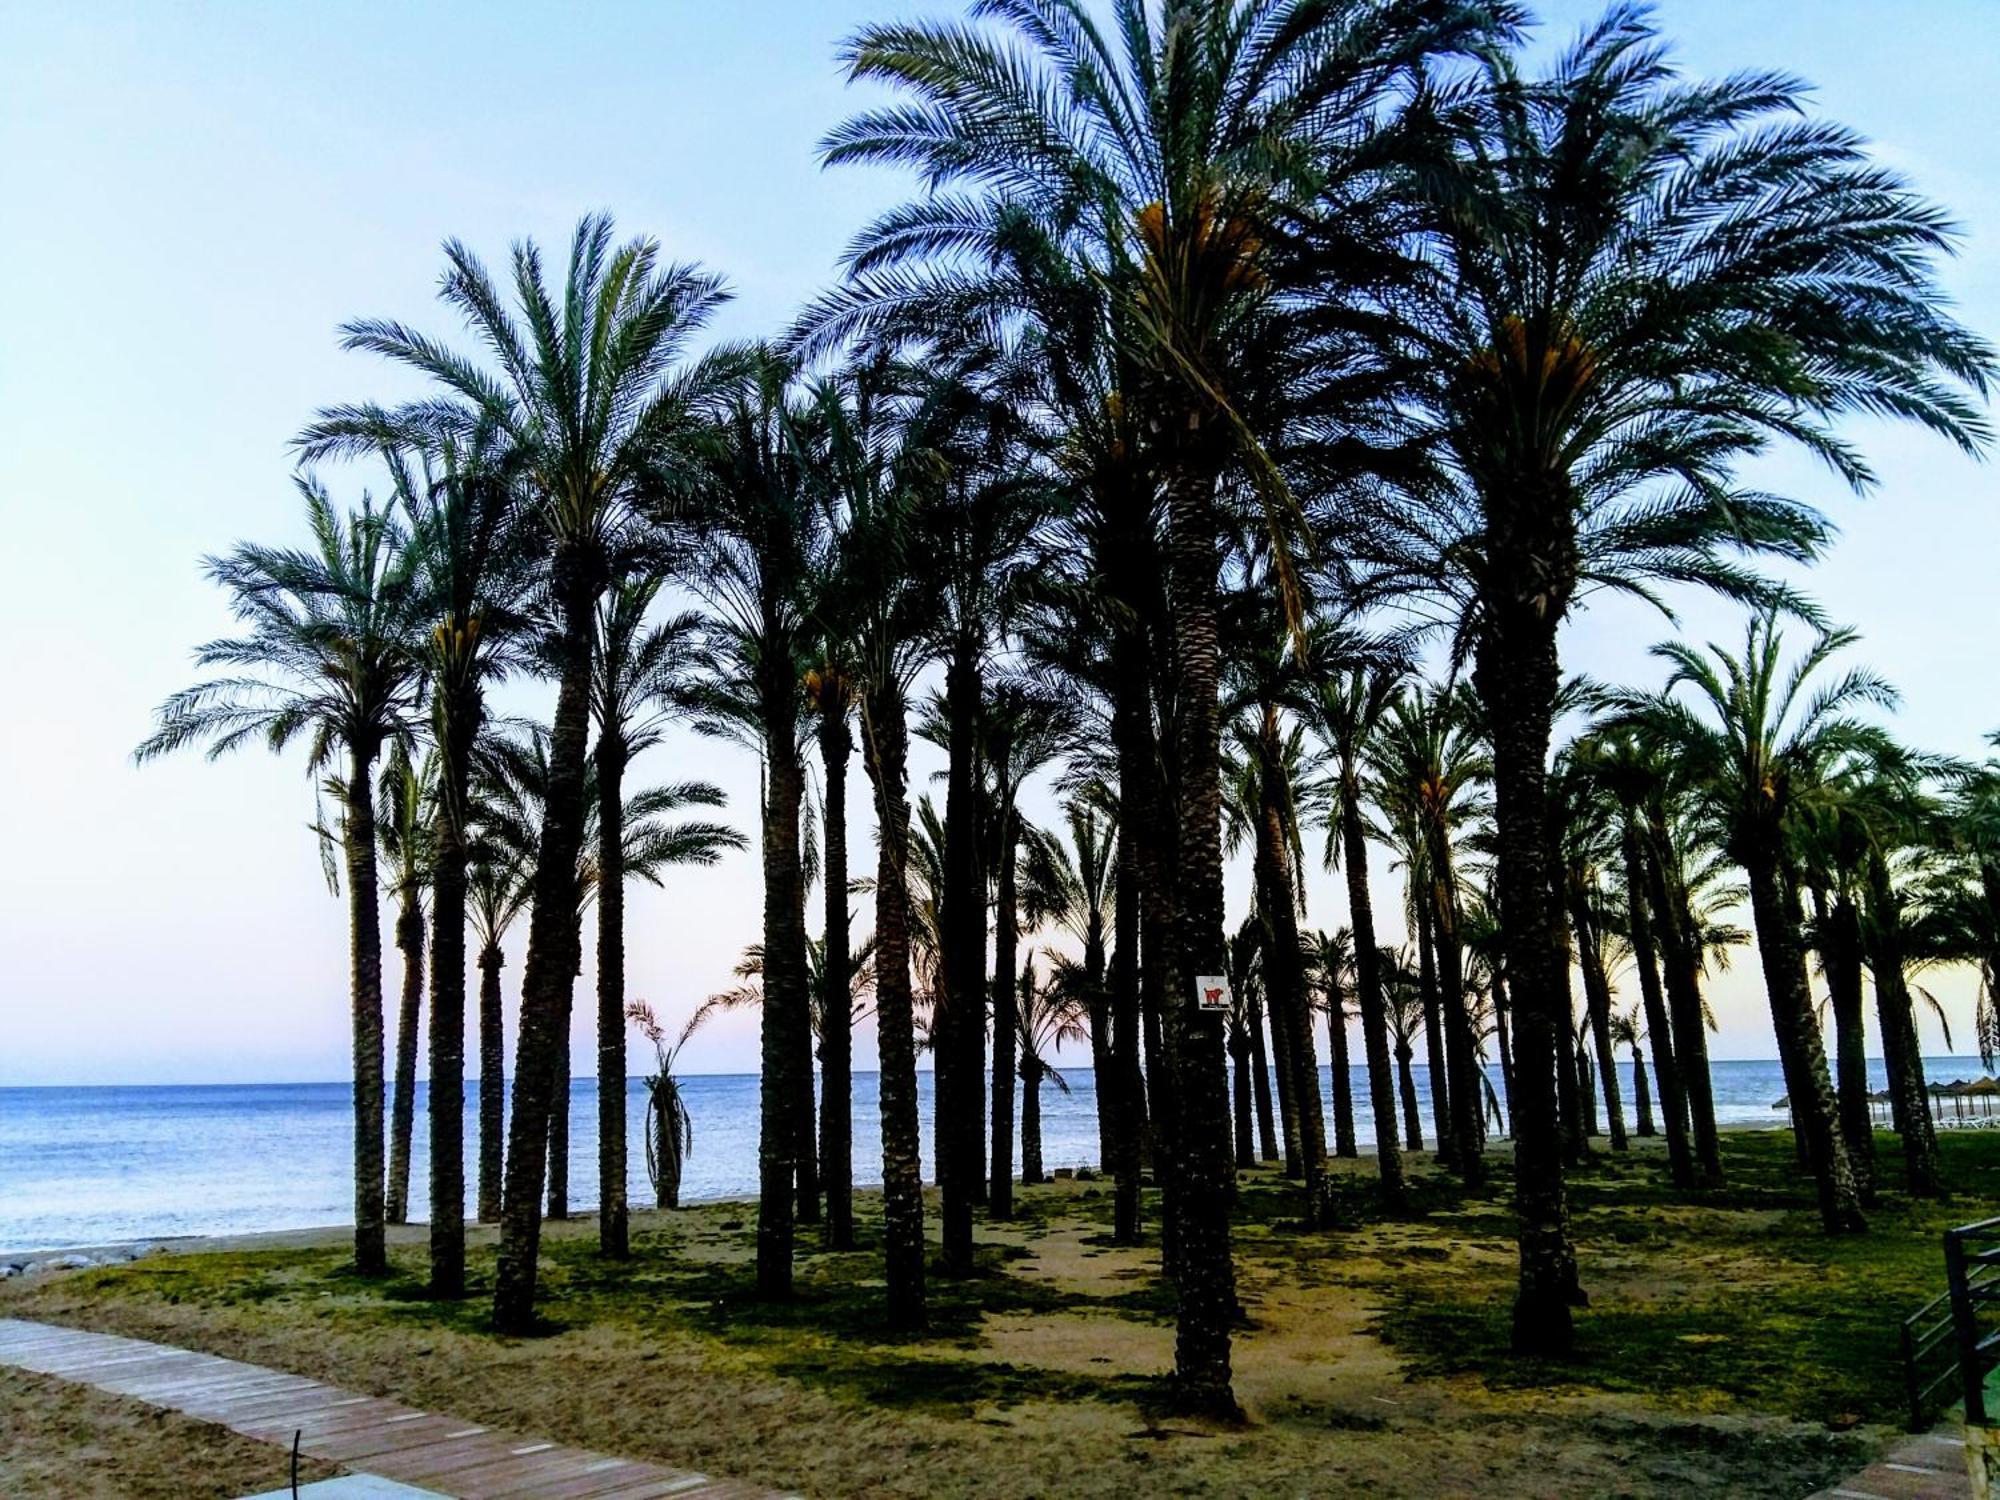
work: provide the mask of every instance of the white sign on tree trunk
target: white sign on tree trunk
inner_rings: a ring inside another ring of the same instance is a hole
[[[1233,1007],[1233,1000],[1227,976],[1197,976],[1195,980],[1195,996],[1198,1009],[1205,1012],[1229,1012]]]

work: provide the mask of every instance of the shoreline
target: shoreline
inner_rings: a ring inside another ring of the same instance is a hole
[[[25,1248],[0,1248],[0,1280],[28,1273],[23,1266],[70,1257],[87,1257],[95,1265],[123,1264],[157,1255],[243,1250],[314,1248],[346,1240],[353,1232],[352,1220],[244,1231],[153,1234]],[[735,1205],[754,1212],[757,1200],[754,1194],[731,1193],[712,1197],[683,1199],[682,1210],[711,1209]],[[390,1244],[427,1244],[429,1219],[413,1217],[406,1223],[385,1226]],[[1051,1180],[1097,1181],[1101,1175],[1093,1162],[1056,1168],[1049,1173]],[[1724,1134],[1789,1129],[1785,1120],[1768,1123],[1720,1122],[1717,1129]],[[596,1203],[573,1203],[567,1222],[595,1219]],[[856,1194],[880,1192],[881,1182],[855,1182]],[[499,1227],[467,1218],[468,1235]],[[1511,1136],[1489,1146],[1489,1152],[1505,1152],[1511,1148]],[[1374,1161],[1372,1149],[1363,1148],[1351,1161],[1363,1163]],[[634,1204],[633,1214],[663,1212],[655,1206]],[[1424,1151],[1404,1154],[1426,1161],[1434,1153]],[[936,1191],[937,1183],[929,1178],[923,1184],[926,1194]],[[80,1269],[84,1266],[46,1266],[37,1270]],[[544,1217],[544,1224],[563,1222]],[[1634,1136],[1634,1141],[1660,1138]],[[2000,1116],[1989,1123],[2000,1127]]]

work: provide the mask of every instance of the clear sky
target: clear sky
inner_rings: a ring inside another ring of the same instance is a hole
[[[432,300],[441,240],[455,234],[495,261],[523,233],[559,248],[579,213],[597,208],[728,275],[737,295],[720,331],[744,336],[774,331],[827,278],[851,229],[903,191],[890,176],[817,168],[815,138],[861,100],[835,76],[834,45],[862,19],[958,8],[867,0],[461,5],[47,4],[0,0],[0,625],[7,722],[0,736],[0,1083],[324,1079],[347,1073],[346,930],[307,829],[313,801],[299,762],[248,750],[217,766],[191,756],[135,770],[128,757],[159,699],[190,679],[189,648],[231,626],[197,559],[240,540],[298,537],[286,441],[321,403],[407,391],[385,368],[334,347],[343,318],[385,314],[451,333]],[[1692,70],[1782,65],[1818,84],[1818,100],[1957,216],[1968,238],[1944,277],[1973,326],[2000,336],[1999,28],[1992,0],[1664,0],[1658,12]],[[1759,480],[1825,503],[1847,534],[1811,586],[1907,694],[1898,729],[1928,747],[1969,753],[2000,720],[1992,639],[2000,525],[1994,473],[1910,432],[1862,431],[1884,483],[1863,503],[1799,459],[1773,460]],[[756,867],[746,855],[630,899],[630,988],[673,1016],[716,987],[759,921]],[[1591,611],[1568,634],[1571,665],[1630,679],[1664,624],[1623,606]],[[682,736],[641,763],[637,775],[708,775],[729,790],[738,827],[754,822],[755,769],[744,753]],[[1719,1056],[1769,1055],[1771,1038],[1751,960],[1718,985]],[[742,1016],[705,1035],[686,1059],[697,1072],[754,1068],[755,1020]],[[1567,36],[1596,6],[1546,0],[1544,36]],[[1314,872],[1312,921],[1340,921],[1331,880]],[[1689,628],[1735,636],[1727,614],[1695,604]],[[333,469],[336,493],[358,493],[363,474]],[[1969,990],[1942,987],[1962,1023]]]

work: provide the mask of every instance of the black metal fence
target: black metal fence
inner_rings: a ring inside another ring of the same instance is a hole
[[[2000,1217],[1947,1230],[1943,1238],[1948,1288],[1903,1322],[1900,1341],[1911,1431],[1928,1428],[1954,1396],[1963,1403],[1968,1424],[1984,1426],[1988,1419],[1985,1391],[1986,1374],[2000,1364],[2000,1270]]]

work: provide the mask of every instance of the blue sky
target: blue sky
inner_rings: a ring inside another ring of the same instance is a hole
[[[248,751],[217,767],[191,757],[134,770],[128,758],[158,700],[188,679],[190,646],[230,627],[196,560],[241,538],[296,537],[287,439],[319,404],[408,390],[390,371],[334,347],[343,318],[386,314],[450,332],[431,299],[443,238],[457,235],[495,261],[523,233],[559,246],[580,212],[597,208],[726,274],[737,294],[718,330],[744,336],[774,331],[829,277],[847,234],[904,190],[889,174],[819,170],[815,138],[862,99],[839,82],[833,49],[863,19],[957,8],[857,0],[753,0],[739,5],[46,5],[3,0],[0,13],[0,610],[9,704],[0,767],[0,1083],[334,1078],[346,1073],[345,931],[306,827],[313,803],[299,764]],[[1989,0],[1664,0],[1658,14],[1692,71],[1783,65],[1817,83],[1820,108],[1870,135],[1882,156],[1955,213],[1968,240],[1943,277],[1975,328],[2000,336],[2000,197],[1990,152],[2000,133],[2000,34]],[[1810,585],[1907,694],[1897,726],[1918,743],[1968,753],[2000,722],[1992,642],[2000,527],[1995,474],[1916,434],[1858,427],[1884,483],[1862,503],[1799,458],[1773,458],[1758,479],[1825,504],[1846,534]],[[747,856],[632,897],[631,989],[673,1014],[717,986],[758,920],[755,863]],[[1568,634],[1572,665],[1631,678],[1663,622],[1625,606],[1592,610]],[[682,738],[641,766],[661,778],[706,774],[728,788],[739,827],[753,819],[755,769],[739,751]],[[1748,961],[1718,985],[1722,1057],[1769,1054],[1769,1026]],[[754,1022],[740,1017],[696,1043],[689,1065],[723,1072],[755,1065]],[[1567,36],[1596,6],[1544,3],[1544,36]],[[1728,614],[1692,601],[1688,629],[1733,638]],[[1313,921],[1339,920],[1331,881],[1315,873]],[[335,492],[356,493],[365,475],[333,469]],[[1961,1018],[1970,991],[1942,989]]]

